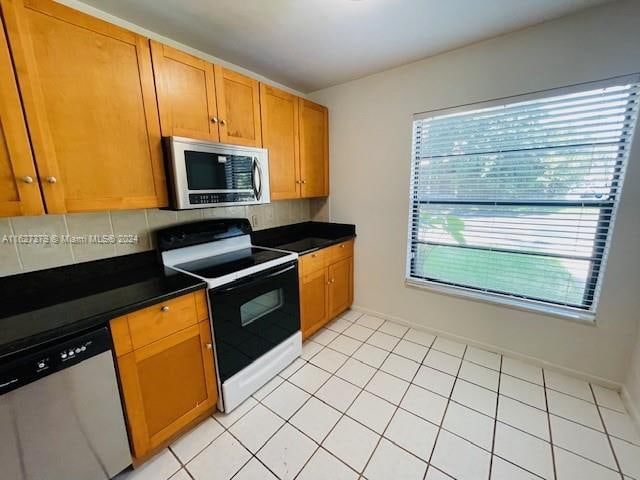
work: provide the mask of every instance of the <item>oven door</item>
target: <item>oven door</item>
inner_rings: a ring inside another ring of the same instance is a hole
[[[222,383],[300,330],[298,275],[297,262],[292,262],[238,280],[230,284],[210,290],[209,294],[212,308],[212,316],[219,375]]]
[[[172,200],[176,208],[198,208],[216,206],[269,203],[268,174],[268,163],[266,150],[261,149],[201,142],[173,137],[168,138],[170,151],[172,179]]]

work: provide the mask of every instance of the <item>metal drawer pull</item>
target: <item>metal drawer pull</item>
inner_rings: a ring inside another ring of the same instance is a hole
[[[218,118],[214,116],[211,118],[211,122],[215,124],[218,123]]]
[[[316,258],[317,257],[317,253],[316,255],[315,253],[311,255],[311,258]]]
[[[340,246],[341,248],[345,248],[345,244],[341,244]]]
[[[33,178],[30,176],[23,176],[21,179],[23,183],[29,184],[33,183]]]
[[[55,184],[57,181],[56,177],[52,176],[47,176],[46,179],[47,182],[51,184]]]
[[[205,347],[210,350],[212,350],[213,345],[211,343],[207,343],[206,345],[205,343]]]
[[[220,119],[219,121],[222,126],[226,125],[226,121],[224,119]]]
[[[170,309],[170,307],[166,305],[165,305],[161,307],[161,311],[164,312],[168,312]]]

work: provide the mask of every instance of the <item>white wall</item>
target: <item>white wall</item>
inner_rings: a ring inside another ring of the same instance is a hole
[[[640,223],[637,209],[640,203],[640,134],[637,138],[632,152],[595,327],[546,316],[429,292],[404,286],[412,117],[414,113],[606,78],[640,71],[640,1],[620,1],[592,9],[381,73],[313,93],[311,98],[328,106],[330,113],[331,194],[330,215],[332,221],[356,223],[357,229],[355,280],[355,304],[361,307],[548,362],[620,384],[624,380],[635,340],[636,320],[640,307],[640,256],[637,250],[640,243]]]

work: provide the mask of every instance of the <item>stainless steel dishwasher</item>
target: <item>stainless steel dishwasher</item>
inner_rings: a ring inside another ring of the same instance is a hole
[[[103,480],[111,478],[131,464],[131,459],[111,349],[111,339],[107,328],[101,328],[39,350],[28,352],[0,366],[0,480]]]

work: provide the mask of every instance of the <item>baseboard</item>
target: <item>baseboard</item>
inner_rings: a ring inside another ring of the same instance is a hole
[[[544,368],[552,370],[612,389],[619,391],[624,387],[619,383],[613,382],[607,379],[565,367],[534,357],[529,356],[493,345],[480,342],[470,338],[457,335],[444,331],[436,329],[398,317],[380,312],[357,305],[352,305],[352,309],[379,317],[419,330],[425,331],[432,334],[470,345],[527,362]]]
[[[637,431],[640,433],[640,399],[633,399],[631,395],[625,385],[623,385],[621,390],[621,394],[623,402],[628,412],[635,422]]]

